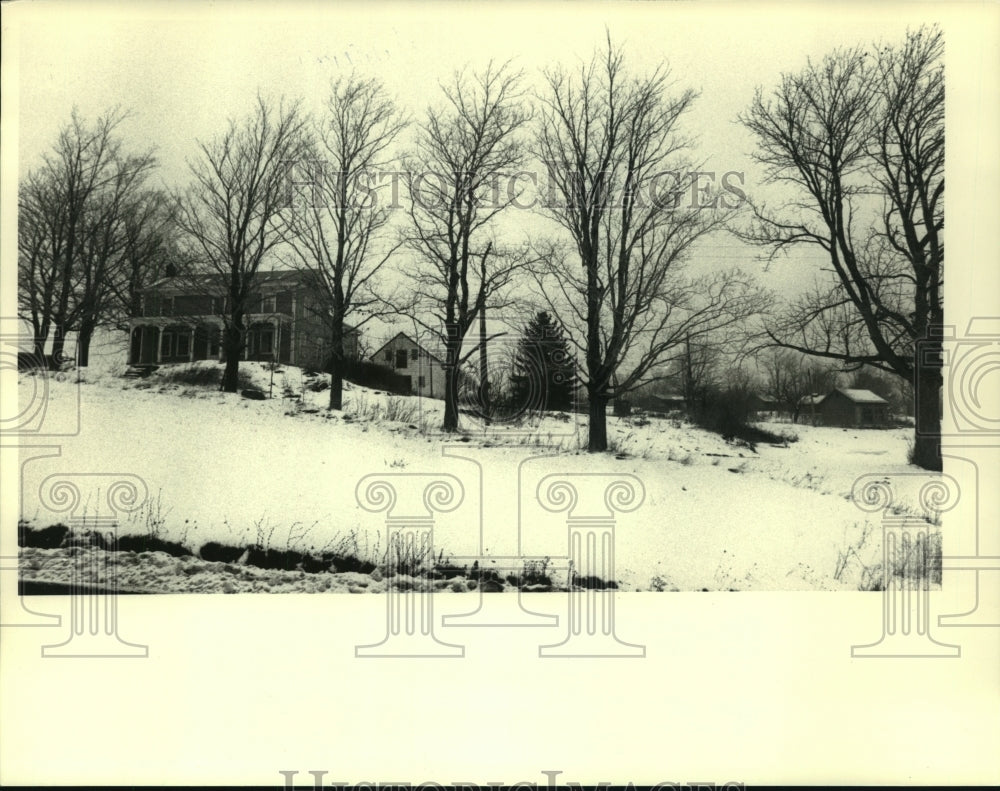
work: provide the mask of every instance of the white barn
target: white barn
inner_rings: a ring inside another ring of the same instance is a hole
[[[392,369],[395,373],[410,378],[411,393],[420,396],[443,399],[445,394],[445,372],[444,363],[441,357],[431,352],[404,333],[400,332],[374,353],[370,358],[372,362]]]

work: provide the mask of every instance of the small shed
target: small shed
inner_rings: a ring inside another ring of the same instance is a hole
[[[826,395],[818,405],[818,412],[823,425],[862,428],[871,428],[884,427],[890,425],[889,402],[869,390],[836,388]]]
[[[777,400],[769,396],[754,393],[749,396],[747,404],[749,411],[754,414],[775,413],[779,411],[780,406]]]

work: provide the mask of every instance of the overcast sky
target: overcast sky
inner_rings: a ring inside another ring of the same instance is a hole
[[[462,66],[512,59],[533,81],[542,67],[589,58],[608,30],[625,48],[631,69],[643,71],[666,59],[678,86],[699,89],[702,95],[684,122],[685,131],[698,138],[697,156],[714,172],[743,171],[749,193],[760,190],[758,173],[749,157],[753,143],[735,119],[749,105],[756,85],[775,86],[783,71],[794,70],[838,46],[901,40],[907,28],[942,19],[939,5],[796,3],[547,3],[483,5],[479,3],[353,4],[192,2],[96,4],[32,3],[4,5],[4,107],[18,109],[16,166],[20,176],[36,165],[75,105],[88,120],[118,103],[135,113],[121,131],[134,146],[155,146],[161,164],[159,178],[172,187],[186,182],[186,159],[196,155],[196,139],[207,140],[223,130],[229,117],[245,115],[257,93],[303,99],[313,109],[324,99],[331,79],[352,69],[378,78],[417,121],[440,93],[438,82]],[[701,262],[752,264],[752,255],[730,238],[721,235],[700,248]],[[779,264],[762,277],[771,285],[810,282],[813,268],[796,261]],[[945,20],[946,46],[950,46],[949,25],[969,30],[968,21],[953,13]],[[949,103],[955,83],[949,70]],[[12,144],[7,127],[3,146]]]

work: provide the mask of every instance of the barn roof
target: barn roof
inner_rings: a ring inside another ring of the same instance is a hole
[[[836,390],[855,403],[862,404],[873,404],[888,405],[889,402],[871,391],[866,389],[852,389],[836,388]]]
[[[430,344],[431,349],[426,345],[419,344],[405,332],[399,332],[372,354],[369,359],[374,360],[389,346],[397,339],[402,337],[409,341],[419,349],[423,351],[426,355],[440,364],[444,366],[443,359],[446,355],[446,351],[442,349],[439,343]]]

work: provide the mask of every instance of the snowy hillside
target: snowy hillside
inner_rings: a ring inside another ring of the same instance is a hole
[[[435,523],[434,555],[462,567],[478,556],[487,567],[491,555],[550,557],[556,581],[565,570],[566,538],[564,516],[543,513],[535,500],[536,481],[550,472],[632,473],[645,487],[645,503],[635,512],[618,517],[614,579],[623,590],[755,590],[856,589],[867,584],[881,551],[881,533],[850,500],[851,485],[860,474],[903,474],[909,430],[866,431],[781,424],[770,428],[796,434],[799,441],[780,446],[737,447],[677,419],[609,418],[609,435],[616,453],[587,454],[585,416],[549,415],[531,425],[482,426],[463,414],[464,436],[445,439],[437,434],[443,402],[387,395],[348,384],[344,413],[327,412],[323,379],[286,365],[272,372],[261,362],[241,365],[248,382],[273,397],[259,401],[221,392],[207,381],[222,366],[210,362],[162,367],[147,378],[125,379],[123,358],[110,352],[90,368],[45,379],[22,373],[19,384],[22,407],[44,389],[46,425],[73,426],[79,413],[79,435],[65,438],[60,457],[33,459],[23,467],[22,517],[35,527],[68,520],[40,502],[39,487],[51,473],[132,473],[146,482],[151,501],[120,528],[123,535],[151,531],[196,551],[208,541],[314,552],[347,547],[358,557],[379,565],[386,546],[382,515],[364,512],[354,499],[358,479],[369,473],[447,472],[463,481],[464,504]],[[301,571],[275,572],[262,584],[258,572],[192,558],[178,559],[156,553],[144,556],[149,569],[133,573],[130,584],[152,590],[385,590],[380,577],[361,586],[358,572],[337,582]],[[23,576],[56,579],[66,571],[55,558],[62,550],[30,550]],[[76,515],[98,516],[100,478],[96,476]]]

